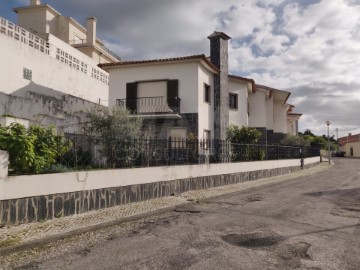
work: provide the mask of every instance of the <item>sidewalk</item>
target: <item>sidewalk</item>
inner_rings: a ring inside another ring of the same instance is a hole
[[[263,185],[281,182],[302,176],[313,174],[329,168],[328,164],[324,162],[312,168],[294,173],[232,185],[224,186],[203,190],[191,191],[175,196],[161,198],[118,206],[77,215],[28,224],[23,224],[16,226],[6,226],[0,229],[0,254],[11,252],[20,249],[29,248],[41,244],[47,243],[75,235],[132,220],[134,220],[157,213],[172,210],[178,205],[201,200],[247,189]]]

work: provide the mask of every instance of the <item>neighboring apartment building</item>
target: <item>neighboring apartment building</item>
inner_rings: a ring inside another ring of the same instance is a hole
[[[360,134],[358,134],[352,135],[350,132],[347,136],[339,138],[338,139],[339,147],[339,151],[341,152],[345,152],[345,156],[348,157],[355,157],[360,158]]]
[[[121,61],[120,57],[115,54],[105,47],[104,42],[97,38],[96,33],[97,19],[92,17],[87,18],[87,28],[84,27],[73,18],[61,15],[60,13],[48,4],[41,4],[40,0],[30,0],[30,6],[14,8],[14,10],[18,15],[18,20],[17,25],[44,39],[50,34],[58,38],[77,49],[94,60],[97,64],[102,63],[109,63]]]
[[[291,93],[260,85],[256,85],[254,80],[228,74],[228,41],[230,37],[221,32],[215,32],[209,36],[211,53],[210,58],[201,55],[164,59],[112,63],[99,65],[110,73],[109,106],[126,106],[134,114],[141,116],[144,120],[144,132],[150,136],[163,137],[167,136],[184,138],[194,135],[199,138],[225,139],[229,124],[254,127],[262,131],[264,140],[274,143],[280,141],[288,132],[288,112],[291,105],[285,103]]]
[[[25,118],[31,122],[38,122],[40,118],[43,123],[65,126],[75,125],[73,123],[84,121],[83,113],[98,104],[108,106],[109,74],[97,66],[98,62],[94,60],[82,52],[52,34],[48,28],[52,21],[47,15],[54,13],[53,9],[47,5],[40,5],[40,1],[31,1],[31,6],[15,9],[22,19],[21,20],[23,25],[25,13],[30,23],[36,24],[37,30],[35,35],[34,25],[28,26],[29,31],[5,19],[0,17],[0,49],[1,53],[0,74],[0,94],[1,98],[0,115],[11,115],[15,117]],[[38,14],[33,11],[39,10]],[[41,26],[44,31],[40,31]]]

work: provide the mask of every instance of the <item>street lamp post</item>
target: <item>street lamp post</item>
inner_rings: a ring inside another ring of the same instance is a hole
[[[328,162],[330,166],[330,156],[331,158],[330,149],[330,142],[329,131],[329,127],[331,123],[332,122],[328,120],[325,122],[327,126],[327,130],[328,136],[327,135],[328,139]]]

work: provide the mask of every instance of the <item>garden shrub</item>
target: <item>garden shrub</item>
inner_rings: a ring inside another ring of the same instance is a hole
[[[56,163],[56,158],[67,150],[66,143],[61,137],[54,135],[54,130],[51,128],[45,128],[37,126],[33,126],[27,129],[22,125],[18,123],[13,123],[7,127],[0,127],[0,149],[4,150],[9,152],[9,172],[15,174],[22,174],[41,173],[48,167]]]

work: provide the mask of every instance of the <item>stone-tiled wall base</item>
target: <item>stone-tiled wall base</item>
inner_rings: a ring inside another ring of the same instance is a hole
[[[263,170],[223,175],[208,176],[193,178],[134,185],[128,186],[108,188],[51,195],[0,201],[0,224],[5,225],[34,222],[49,219],[83,213],[92,210],[96,210],[109,207],[156,198],[179,194],[187,191],[203,189],[255,180],[293,172],[300,170],[300,166],[290,167],[267,170]],[[310,167],[316,165],[316,163],[305,166]]]

